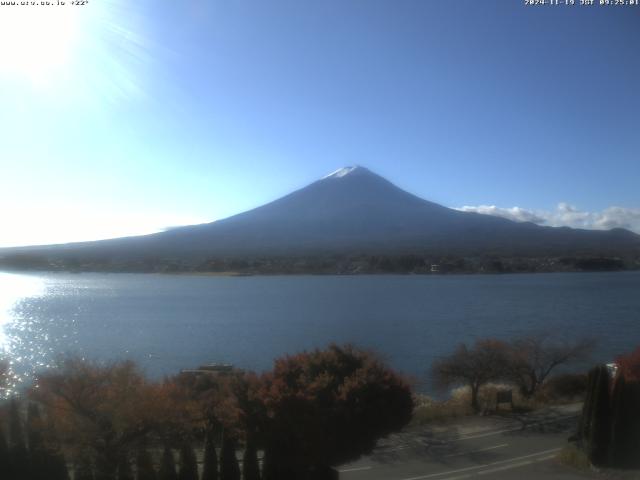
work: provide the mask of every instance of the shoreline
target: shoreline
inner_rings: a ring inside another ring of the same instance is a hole
[[[11,274],[110,274],[162,275],[166,276],[223,277],[231,278],[236,277],[284,277],[303,276],[326,277],[371,277],[375,276],[404,277],[426,277],[493,276],[543,275],[548,274],[583,274],[606,273],[631,273],[640,272],[640,268],[617,270],[558,270],[536,271],[498,272],[491,271],[422,273],[418,272],[303,272],[249,272],[235,271],[209,272],[187,271],[146,271],[124,270],[91,270],[41,269],[5,269],[0,267],[0,273]]]

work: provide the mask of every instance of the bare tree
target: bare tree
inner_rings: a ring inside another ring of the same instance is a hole
[[[558,338],[547,332],[533,334],[513,340],[510,345],[509,378],[517,385],[524,397],[530,397],[534,395],[545,381],[553,370],[559,366],[588,358],[595,344],[592,339],[583,338],[573,341]]]
[[[471,391],[471,406],[477,413],[480,409],[478,395],[480,387],[489,382],[503,379],[507,372],[505,368],[509,359],[509,345],[501,341],[490,339],[476,340],[473,349],[462,343],[454,353],[435,361],[432,367],[432,373],[436,386],[440,388],[449,388],[456,385],[462,385],[469,386]]]

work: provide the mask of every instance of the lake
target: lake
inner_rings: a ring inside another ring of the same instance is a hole
[[[560,339],[588,335],[599,339],[592,361],[608,361],[640,344],[640,272],[609,273],[492,275],[372,276],[276,276],[230,277],[134,274],[22,274],[0,273],[0,345],[15,361],[17,368],[27,372],[47,365],[60,353],[72,353],[99,360],[129,358],[138,361],[149,375],[156,377],[209,362],[224,362],[259,371],[269,369],[275,357],[336,342],[349,342],[379,351],[393,367],[417,378],[423,391],[430,391],[427,372],[433,359],[450,352],[458,343],[485,337],[509,338],[534,331],[550,331]]]

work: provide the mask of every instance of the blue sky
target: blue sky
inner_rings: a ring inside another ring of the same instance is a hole
[[[549,224],[604,228],[621,225],[640,231],[640,55],[640,7],[525,6],[521,1],[339,0],[307,1],[126,0],[91,0],[85,7],[0,7],[0,213],[2,246],[82,240],[150,232],[172,225],[211,221],[263,204],[345,165],[362,164],[411,192],[445,205]]]

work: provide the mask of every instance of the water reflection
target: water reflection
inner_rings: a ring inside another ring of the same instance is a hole
[[[0,396],[9,394],[33,372],[36,367],[44,362],[35,360],[37,356],[33,345],[26,349],[20,343],[23,336],[16,337],[15,332],[20,331],[28,331],[32,330],[28,322],[24,322],[19,313],[20,305],[25,299],[45,296],[46,288],[43,278],[35,276],[0,272],[0,352],[8,364],[6,375],[8,384],[4,389],[0,385]]]
[[[4,273],[0,271],[0,348],[3,353],[7,354],[11,354],[11,343],[7,331],[8,326],[15,320],[16,310],[20,302],[26,298],[39,297],[45,294],[45,283],[43,279],[39,277],[20,274]]]

